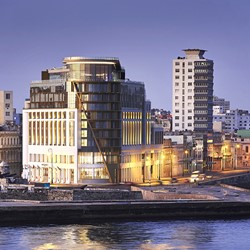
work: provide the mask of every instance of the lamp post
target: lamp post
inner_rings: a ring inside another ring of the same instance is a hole
[[[48,151],[50,153],[51,157],[51,183],[53,183],[53,149],[51,148],[49,148]]]
[[[186,165],[186,172],[188,169],[188,150],[184,150],[186,151],[183,153],[185,153]]]

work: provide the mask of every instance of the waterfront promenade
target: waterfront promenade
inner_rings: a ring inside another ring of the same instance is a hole
[[[216,218],[221,219],[226,218],[245,217],[250,218],[250,190],[239,188],[231,185],[220,183],[220,185],[191,184],[176,184],[156,186],[140,187],[130,187],[131,191],[125,190],[129,187],[124,185],[106,187],[90,187],[85,190],[74,189],[77,193],[77,200],[30,200],[4,199],[0,200],[0,215],[2,224],[27,224],[31,223],[35,224],[46,223],[81,223],[99,220],[129,220],[174,219],[209,218]],[[93,192],[93,198],[103,192],[104,199],[84,199],[81,197],[89,197]],[[239,173],[239,178],[248,178],[249,173]],[[52,193],[58,193],[64,196],[61,190],[51,189]],[[123,198],[107,198],[107,193]],[[136,194],[135,196],[127,196],[129,192]],[[81,196],[81,194],[88,193],[88,196]],[[219,177],[214,179],[221,182]],[[72,194],[68,190],[67,195]],[[125,197],[136,197],[134,198],[127,198]],[[137,195],[141,192],[141,196]]]

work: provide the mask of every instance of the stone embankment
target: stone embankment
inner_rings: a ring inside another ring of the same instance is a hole
[[[24,186],[10,186],[10,185],[0,192],[0,199],[5,200],[25,200],[48,201],[88,201],[92,200],[96,201],[119,200],[133,200],[142,199],[142,194],[139,190],[137,191],[122,190],[108,189],[92,189],[87,190],[77,189],[70,189],[68,190],[58,189],[40,188]]]

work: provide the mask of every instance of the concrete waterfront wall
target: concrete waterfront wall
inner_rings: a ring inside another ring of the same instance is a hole
[[[190,200],[217,200],[219,199],[211,195],[202,194],[186,193],[179,193],[171,192],[171,188],[170,190],[166,190],[166,192],[162,193],[155,191],[157,192],[153,192],[149,190],[145,190],[137,187],[131,187],[131,190],[138,191],[140,191],[142,194],[144,200],[177,200],[181,199]]]
[[[235,185],[235,186],[244,184],[249,184],[250,182],[250,173],[244,173],[244,174],[233,176],[228,177],[224,178],[218,179],[207,181],[200,183],[202,185],[216,185],[220,184]]]
[[[88,190],[74,189],[66,190],[58,189],[38,188],[34,188],[30,189],[24,186],[17,187],[8,187],[3,191],[0,192],[0,199],[24,200],[50,201],[65,201],[88,200],[133,200],[142,199],[142,195],[140,191],[115,190]]]
[[[234,202],[212,201],[175,201],[177,202],[163,201],[160,202],[144,201],[133,202],[127,201],[121,202],[87,203],[80,203],[44,202],[29,202],[13,204],[13,202],[5,202],[4,206],[0,206],[0,211],[1,225],[13,223],[15,224],[20,223],[24,224],[31,223],[35,224],[46,223],[62,223],[66,224],[90,222],[97,220],[117,220],[124,219],[128,220],[149,219],[191,219],[201,218],[208,219],[217,218],[221,219],[228,218],[250,218],[250,202]]]

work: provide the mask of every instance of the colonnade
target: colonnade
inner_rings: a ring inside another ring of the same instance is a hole
[[[41,166],[25,166],[23,172],[23,178],[27,179],[28,181],[37,182],[46,182],[62,184],[69,184],[74,182],[74,177],[73,179],[74,174],[73,169],[68,169],[56,167],[45,166],[39,167]]]

